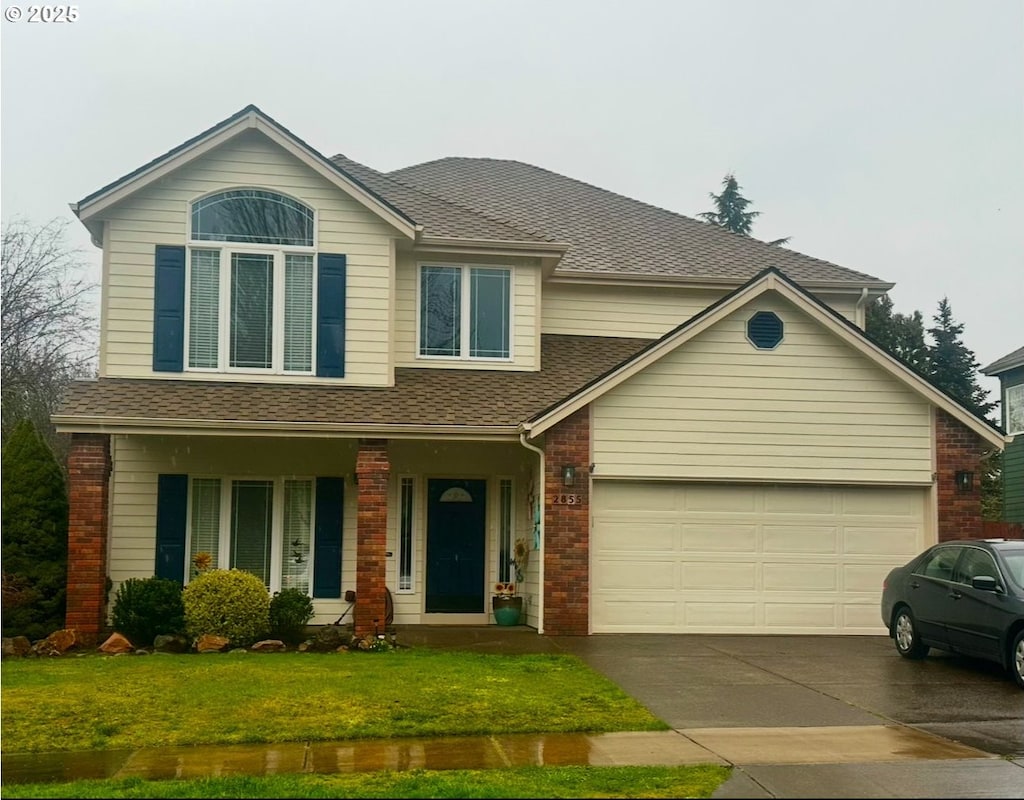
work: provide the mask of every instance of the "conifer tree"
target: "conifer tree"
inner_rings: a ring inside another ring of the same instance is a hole
[[[2,456],[2,504],[3,636],[23,635],[33,640],[43,638],[64,625],[66,596],[68,502],[63,473],[54,455],[28,418],[17,425],[4,446]]]
[[[893,311],[893,301],[887,293],[869,303],[866,310],[866,331],[872,339],[920,373],[927,374],[929,353],[928,347],[925,341],[925,332],[922,313],[916,310],[908,315]]]
[[[928,373],[932,383],[956,399],[979,416],[986,417],[997,404],[988,400],[988,394],[978,383],[978,369],[980,365],[974,354],[961,340],[964,326],[954,320],[949,300],[945,297],[939,302],[937,311],[933,319],[934,324],[928,331],[933,341],[928,354]]]
[[[740,188],[734,174],[728,173],[723,179],[722,184],[723,188],[720,194],[708,193],[715,204],[715,210],[701,213],[697,215],[705,221],[741,235],[750,236],[754,221],[762,212],[746,210],[751,202],[740,193]],[[773,245],[779,245],[787,243],[791,237],[786,237],[768,242]]]

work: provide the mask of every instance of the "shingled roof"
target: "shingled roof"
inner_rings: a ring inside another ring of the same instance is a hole
[[[684,278],[744,282],[766,268],[775,267],[801,283],[851,283],[886,289],[892,287],[878,278],[748,237],[525,163],[509,160],[451,157],[388,172],[387,177],[401,185],[453,203],[532,234],[572,244],[554,274],[620,276],[675,279]],[[402,203],[382,186],[380,193],[402,208]]]
[[[298,385],[207,381],[104,378],[73,383],[54,422],[71,421],[115,425],[135,421],[158,427],[162,421],[210,426],[220,423],[292,423],[316,425],[451,425],[513,428],[536,413],[571,394],[649,345],[651,340],[603,337],[548,335],[542,337],[542,368],[539,372],[398,368],[394,387],[350,387],[334,385]]]
[[[990,376],[994,376],[1012,369],[1019,367],[1024,366],[1024,346],[979,369],[982,373]]]

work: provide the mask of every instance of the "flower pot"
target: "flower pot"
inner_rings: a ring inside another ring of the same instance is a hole
[[[502,626],[512,626],[520,624],[520,620],[522,613],[522,602],[523,598],[519,596],[511,597],[506,597],[492,596],[492,609],[496,623]]]

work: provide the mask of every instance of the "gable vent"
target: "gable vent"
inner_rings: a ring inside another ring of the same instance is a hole
[[[759,311],[748,320],[746,334],[749,341],[758,349],[775,349],[783,339],[784,329],[783,322],[774,312],[766,311]]]

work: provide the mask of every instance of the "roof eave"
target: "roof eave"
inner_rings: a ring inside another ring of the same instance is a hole
[[[572,270],[559,270],[552,278],[552,282],[558,283],[635,285],[728,290],[733,290],[746,284],[749,279],[678,275],[680,276],[619,273],[613,274]],[[859,280],[852,278],[847,280],[801,280],[801,285],[806,289],[859,295],[865,287],[873,294],[883,294],[894,287],[895,283],[872,279]]]

